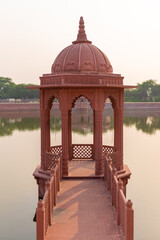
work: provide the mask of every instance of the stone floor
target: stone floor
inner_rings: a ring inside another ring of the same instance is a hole
[[[73,161],[69,161],[69,176],[94,176],[95,174],[95,161],[91,160],[71,160]]]
[[[73,179],[63,180],[61,183],[61,189],[58,195],[57,200],[57,205],[54,209],[53,214],[53,223],[51,227],[49,227],[46,240],[108,240],[119,239],[124,240],[123,233],[120,226],[117,226],[116,219],[116,214],[114,209],[111,204],[111,201],[109,193],[107,193],[106,187],[103,179]],[[70,163],[70,175],[75,176],[82,176],[84,173],[88,176],[94,174],[94,162],[90,161],[78,162],[79,161]],[[80,166],[78,169],[78,164]],[[82,169],[84,171],[82,174]]]

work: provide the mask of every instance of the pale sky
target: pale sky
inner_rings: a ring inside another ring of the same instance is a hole
[[[160,0],[88,0],[83,0],[79,1],[73,0],[0,0],[0,76],[9,77],[16,83],[28,83],[39,84],[39,76],[46,73],[50,73],[52,64],[60,51],[72,43],[77,37],[79,21],[80,16],[83,16],[85,23],[85,28],[88,40],[91,40],[93,44],[102,50],[107,56],[112,64],[114,73],[118,73],[124,76],[124,83],[130,85],[134,85],[142,82],[146,80],[153,79],[160,83]]]

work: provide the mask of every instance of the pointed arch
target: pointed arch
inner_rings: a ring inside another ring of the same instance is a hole
[[[57,101],[60,102],[59,91],[51,90],[49,90],[45,92],[45,102],[44,106],[45,110],[49,110],[53,107],[52,106],[54,99],[55,99],[59,100]]]

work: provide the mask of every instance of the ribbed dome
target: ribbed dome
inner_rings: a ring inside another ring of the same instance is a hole
[[[80,19],[79,26],[79,30],[77,38],[77,40],[72,43],[72,44],[61,51],[55,60],[52,66],[51,72],[54,74],[55,73],[69,72],[76,73],[112,73],[113,71],[111,64],[106,55],[94,45],[92,45],[92,42],[87,40],[87,39],[84,28],[84,22],[82,16]]]

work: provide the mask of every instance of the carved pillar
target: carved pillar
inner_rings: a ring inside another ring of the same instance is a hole
[[[95,160],[95,111],[93,111],[93,160]]]
[[[114,108],[114,145],[118,154],[117,161],[117,165],[115,166],[117,169],[118,170],[122,170],[123,168],[123,116],[124,112],[123,108],[124,104],[123,99],[123,92],[120,92],[119,102],[118,107],[116,105]]]
[[[68,140],[69,154],[69,160],[72,160],[72,154],[73,156],[72,151],[72,110],[69,110],[68,113]]]
[[[40,111],[41,129],[41,169],[43,170],[47,170],[46,162],[45,157],[45,153],[50,150],[50,106],[47,105],[45,101],[46,101],[45,96],[45,90],[40,90]]]
[[[62,131],[62,176],[68,176],[68,170],[69,152],[69,139],[71,139],[71,137],[69,137],[69,118],[72,116],[69,114],[70,108],[69,109],[68,94],[68,90],[64,89],[63,88],[60,92],[60,101],[59,101],[61,112]],[[71,119],[70,120],[71,122]]]
[[[47,170],[46,162],[45,159],[45,155],[46,151],[49,151],[50,149],[50,118],[49,111],[47,110],[41,110],[40,119],[41,117],[41,169],[46,170]]]
[[[46,104],[45,103],[45,90],[40,90],[40,112],[41,130],[41,167],[40,165],[41,170],[47,170],[46,162],[46,158],[45,156],[48,149],[50,145],[50,117],[49,112],[50,114],[49,108],[47,109],[45,109]],[[46,178],[43,177],[45,176],[42,176],[39,169],[38,168],[38,172],[35,172],[34,175],[35,179],[37,179],[38,189],[38,193],[39,199],[42,199],[44,195],[45,190],[45,186]]]
[[[40,90],[40,113],[41,129],[41,169],[44,170],[45,170],[45,158],[46,142],[46,117],[44,105],[44,91],[42,90]]]
[[[96,175],[100,175],[103,174],[102,157],[102,112],[103,114],[102,110],[95,110],[94,117],[94,127],[95,125],[94,134],[94,147],[95,163],[95,173]]]
[[[40,115],[41,125],[41,169],[45,170],[45,143],[46,137],[45,122],[45,111],[41,111]]]
[[[68,133],[68,110],[64,109],[66,110],[62,110],[61,116],[62,122],[62,172],[63,176],[68,176],[68,168],[69,152],[69,143],[68,138],[69,140]]]
[[[46,113],[46,150],[49,151],[50,151],[50,110],[47,110]]]

